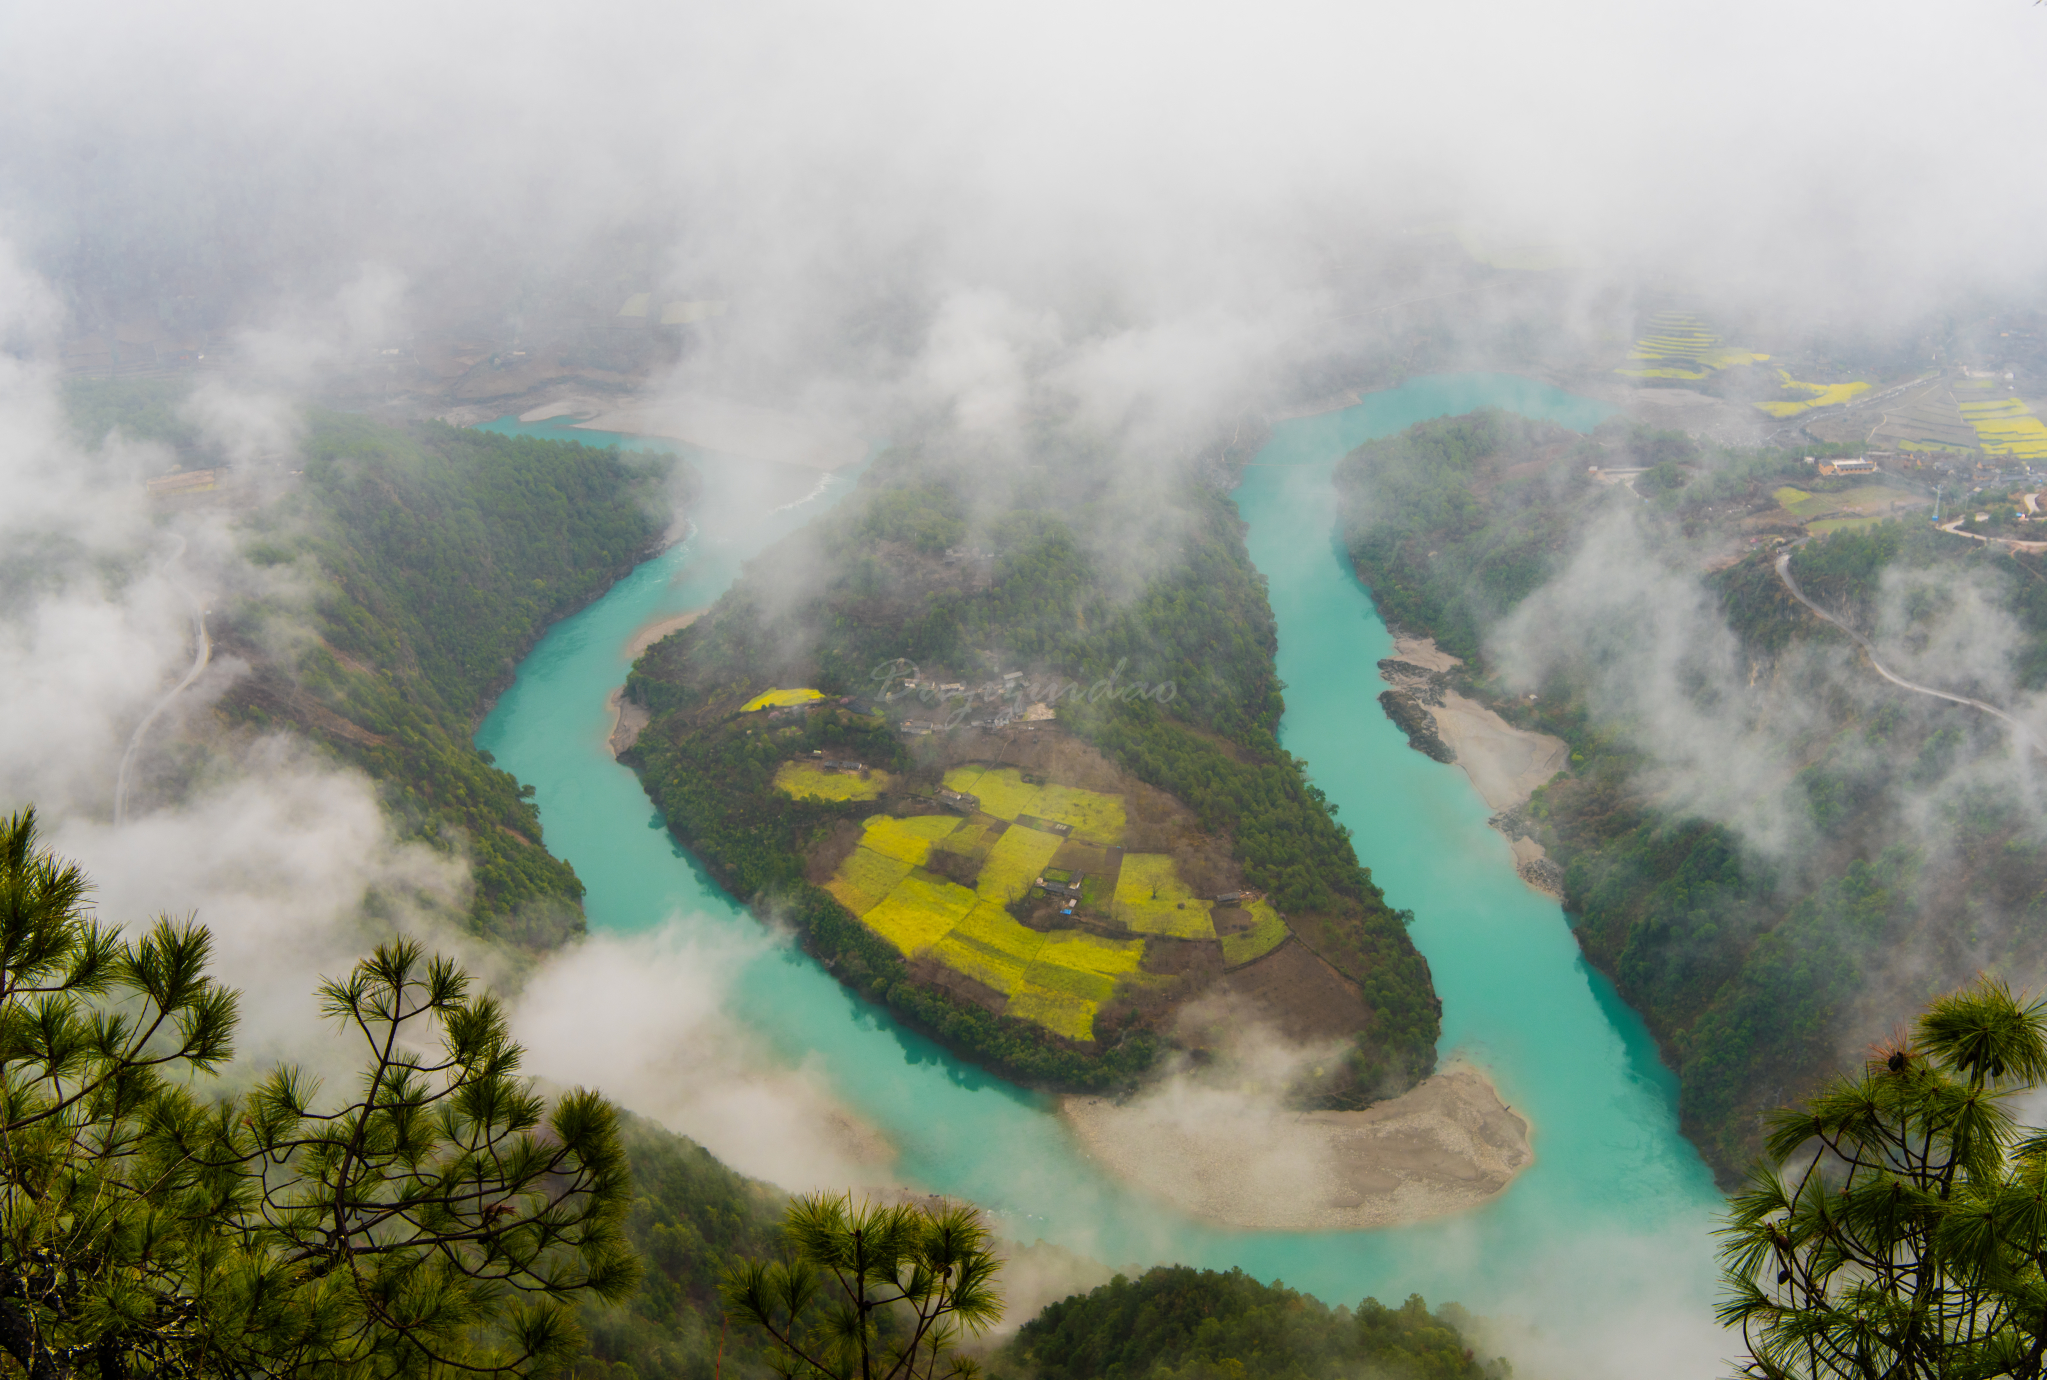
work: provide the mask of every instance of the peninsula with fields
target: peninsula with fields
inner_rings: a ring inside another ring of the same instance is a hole
[[[1127,1092],[1180,1056],[1214,1059],[1247,1022],[1323,1052],[1275,1092],[1311,1105],[1354,1108],[1406,1090],[1433,1071],[1439,1007],[1423,960],[1299,763],[1278,746],[1272,615],[1243,547],[1240,522],[1220,493],[1188,485],[1171,492],[1171,518],[1190,532],[1176,560],[1158,569],[1124,568],[1106,534],[1131,511],[1075,474],[972,516],[953,456],[934,444],[884,455],[846,502],[810,530],[799,584],[771,549],[703,617],[648,649],[633,668],[625,698],[648,721],[620,757],[636,769],[670,827],[734,894],[795,929],[838,978],[969,1058],[1030,1085],[1072,1092]]]

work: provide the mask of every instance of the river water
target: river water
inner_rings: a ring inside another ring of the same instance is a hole
[[[1077,1149],[1045,1101],[969,1067],[847,994],[812,961],[786,948],[762,950],[740,972],[727,1007],[789,1059],[822,1071],[838,1097],[896,1144],[901,1182],[983,1203],[1017,1239],[1042,1238],[1117,1265],[1170,1260],[1276,1277],[1334,1303],[1417,1292],[1518,1322],[1515,1346],[1579,1374],[1710,1375],[1728,1347],[1710,1330],[1712,1214],[1719,1201],[1706,1168],[1675,1126],[1675,1084],[1639,1020],[1583,961],[1558,905],[1524,886],[1467,777],[1414,752],[1377,706],[1377,664],[1393,643],[1334,541],[1331,465],[1351,447],[1426,419],[1492,405],[1586,430],[1610,409],[1513,375],[1464,374],[1417,379],[1346,409],[1281,423],[1235,493],[1253,558],[1269,580],[1287,705],[1281,736],[1352,827],[1358,852],[1395,907],[1408,908],[1444,1005],[1441,1051],[1487,1067],[1506,1101],[1532,1122],[1537,1160],[1504,1196],[1473,1212],[1411,1226],[1356,1233],[1250,1233],[1195,1224],[1103,1177]],[[811,484],[711,455],[693,455],[708,480],[695,535],[645,565],[541,640],[476,736],[504,767],[535,788],[550,848],[577,868],[592,930],[634,934],[665,925],[712,941],[758,927],[662,830],[636,778],[605,752],[606,695],[624,679],[624,641],[649,619],[711,603],[748,558],[852,490],[843,476],[789,507]],[[598,442],[634,441],[546,424],[492,428]]]

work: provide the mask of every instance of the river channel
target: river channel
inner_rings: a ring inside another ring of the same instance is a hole
[[[1329,472],[1347,449],[1426,419],[1492,405],[1586,430],[1610,408],[1513,375],[1469,374],[1416,379],[1345,409],[1281,423],[1234,493],[1279,624],[1279,674],[1287,686],[1282,738],[1336,805],[1390,904],[1415,911],[1414,939],[1429,960],[1444,1007],[1441,1051],[1485,1066],[1507,1102],[1532,1123],[1537,1160],[1502,1198],[1464,1215],[1366,1233],[1248,1233],[1196,1224],[1106,1178],[1071,1140],[1048,1103],[966,1065],[847,994],[812,961],[786,948],[764,948],[742,968],[726,1006],[789,1060],[822,1070],[836,1096],[894,1143],[901,1183],[985,1204],[1017,1240],[1043,1239],[1117,1266],[1171,1260],[1283,1279],[1334,1304],[1419,1293],[1515,1321],[1522,1343],[1588,1374],[1710,1375],[1726,1347],[1710,1333],[1712,1214],[1719,1201],[1707,1169],[1676,1128],[1674,1083],[1639,1020],[1583,961],[1558,904],[1525,887],[1468,778],[1413,751],[1375,704],[1391,639],[1334,541]],[[537,646],[476,736],[504,767],[535,788],[549,846],[578,870],[592,930],[632,934],[663,926],[712,941],[758,926],[672,842],[633,775],[606,752],[607,694],[624,680],[626,639],[650,619],[711,603],[747,559],[851,491],[853,480],[839,476],[794,504],[754,466],[696,453],[708,482],[693,536],[643,565],[601,600],[555,627]],[[492,428],[601,443],[628,438],[501,422]]]

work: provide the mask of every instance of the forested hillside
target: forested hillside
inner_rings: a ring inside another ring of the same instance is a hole
[[[967,495],[987,492],[937,445],[900,448],[875,463],[858,493],[783,549],[764,553],[703,621],[652,650],[633,671],[627,693],[657,717],[628,756],[672,827],[735,894],[796,921],[810,947],[847,983],[1009,1075],[1061,1087],[1118,1086],[1151,1061],[1155,1032],[1135,1030],[1094,1050],[1078,1049],[912,978],[902,956],[855,919],[805,868],[803,851],[834,828],[875,809],[868,801],[794,802],[773,789],[777,761],[801,747],[898,768],[903,749],[876,720],[842,713],[793,745],[729,728],[743,701],[772,686],[811,686],[828,695],[869,695],[882,689],[875,672],[906,660],[934,678],[976,682],[1012,666],[1038,684],[1174,686],[1172,695],[1067,697],[1057,707],[1059,725],[1090,742],[1118,766],[1183,802],[1203,828],[1223,838],[1246,884],[1266,894],[1303,941],[1354,985],[1371,1013],[1351,1066],[1357,1088],[1399,1090],[1432,1070],[1439,1008],[1423,961],[1324,802],[1274,736],[1282,704],[1273,665],[1274,622],[1234,513],[1218,493],[1172,481],[1140,501],[1113,491],[1101,467],[1029,469],[1001,503],[970,512]],[[1158,534],[1151,544],[1126,535],[1135,527]],[[782,574],[794,568],[808,577],[792,589]]]
[[[622,1118],[623,1137],[636,1193],[624,1229],[645,1267],[637,1293],[622,1305],[584,1304],[581,1321],[588,1338],[588,1357],[576,1365],[577,1380],[700,1380],[716,1371],[722,1345],[726,1374],[759,1374],[762,1353],[757,1334],[748,1329],[722,1329],[718,1284],[724,1271],[743,1258],[773,1256],[779,1251],[784,1195],[771,1187],[737,1174],[690,1140],[628,1115]]]
[[[474,874],[473,926],[523,945],[544,946],[581,927],[580,885],[569,866],[544,850],[539,819],[521,786],[472,745],[471,736],[489,701],[547,626],[595,597],[656,547],[668,525],[660,486],[645,468],[613,451],[422,423],[396,427],[341,413],[309,416],[300,486],[249,519],[248,554],[258,565],[291,566],[311,581],[317,642],[290,657],[265,627],[301,617],[300,610],[246,606],[231,611],[216,634],[224,646],[243,649],[256,669],[227,696],[227,711],[255,725],[283,721],[365,768],[381,784],[392,819],[407,836],[468,852]]]
[[[361,767],[379,784],[387,812],[402,835],[444,850],[462,849],[472,862],[471,927],[525,947],[546,947],[581,929],[581,885],[568,865],[547,852],[529,793],[472,745],[474,727],[527,651],[550,624],[590,601],[657,548],[673,521],[673,459],[457,428],[434,422],[395,423],[309,409],[291,473],[276,461],[220,470],[220,487],[171,501],[218,506],[235,515],[246,557],[281,576],[272,598],[241,597],[212,613],[209,623],[218,653],[249,664],[219,704],[229,721],[259,727],[283,724]],[[88,446],[111,434],[168,444],[186,469],[225,463],[205,451],[177,380],[74,380],[64,395],[72,428]]]
[[[1483,1361],[1473,1352],[1472,1318],[1456,1304],[1446,1304],[1432,1314],[1418,1295],[1391,1309],[1368,1297],[1355,1309],[1331,1308],[1313,1297],[1279,1284],[1265,1285],[1236,1269],[1223,1273],[1177,1266],[1154,1268],[1134,1281],[1119,1276],[1108,1285],[1048,1306],[1001,1351],[990,1370],[1000,1380],[1205,1380],[1255,1376],[1263,1380],[1345,1380],[1363,1374],[1391,1380],[1504,1380],[1510,1369],[1504,1360]]]
[[[1804,1093],[1852,1052],[1923,1001],[1987,964],[2023,977],[2035,973],[2047,896],[2047,842],[2008,773],[2012,748],[1997,722],[1974,710],[1899,690],[1880,680],[1848,638],[1796,602],[1777,579],[1769,546],[1699,574],[1700,549],[1772,504],[1771,487],[1812,472],[1794,454],[1714,451],[1679,436],[1618,432],[1600,442],[1497,414],[1473,414],[1359,448],[1337,471],[1348,546],[1387,621],[1467,658],[1455,680],[1517,722],[1566,738],[1572,764],[1506,826],[1538,839],[1564,870],[1566,910],[1587,955],[1645,1017],[1680,1079],[1682,1126],[1724,1178],[1737,1176],[1757,1150],[1761,1114]],[[1595,522],[1641,522],[1672,570],[1689,569],[1735,640],[1736,684],[1678,680],[1745,751],[1773,765],[1752,783],[1737,777],[1732,749],[1722,770],[1735,799],[1715,815],[1681,803],[1702,793],[1665,765],[1642,705],[1595,710],[1591,686],[1626,678],[1628,651],[1556,652],[1544,684],[1507,687],[1486,637],[1565,565]],[[1951,634],[1972,589],[2010,623],[1979,632],[2009,650],[2021,689],[2047,682],[2047,565],[1915,525],[1890,520],[1814,536],[1793,548],[1790,568],[1813,598],[1906,647]],[[1601,485],[1587,468],[1632,460],[1665,482]]]

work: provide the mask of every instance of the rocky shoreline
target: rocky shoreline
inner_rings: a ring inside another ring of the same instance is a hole
[[[1563,873],[1531,835],[1519,813],[1534,791],[1568,764],[1569,749],[1561,739],[1515,727],[1488,706],[1452,690],[1447,673],[1463,663],[1438,648],[1432,639],[1396,636],[1396,655],[1378,662],[1381,675],[1392,687],[1378,697],[1388,717],[1408,735],[1410,745],[1438,761],[1462,768],[1494,814],[1490,822],[1511,840],[1518,875],[1533,889],[1560,899],[1563,893]]]

